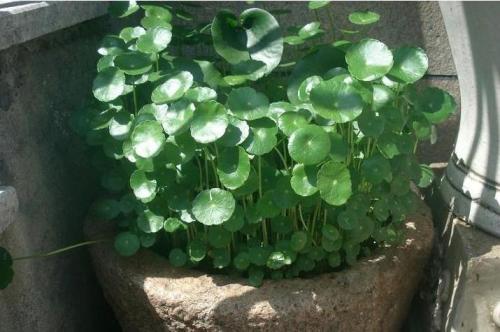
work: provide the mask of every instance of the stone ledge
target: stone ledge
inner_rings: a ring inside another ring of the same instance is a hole
[[[9,1],[0,1],[0,50],[6,49],[14,45],[22,43],[50,33],[106,14],[107,10],[107,1],[98,2],[96,1],[90,2],[57,2],[43,1],[31,2]]]
[[[16,191],[13,187],[4,186],[0,186],[0,235],[14,220],[15,214],[17,213],[18,207],[18,201]]]

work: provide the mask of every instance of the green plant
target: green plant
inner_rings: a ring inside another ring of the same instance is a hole
[[[146,4],[115,2],[110,11],[119,18],[142,12],[141,26],[126,27],[117,35],[106,36],[98,51],[102,56],[97,65],[98,72],[93,84],[94,103],[73,115],[72,126],[92,148],[92,162],[101,172],[101,184],[108,191],[93,207],[99,218],[116,220],[119,230],[114,242],[116,250],[124,256],[134,255],[141,247],[150,248],[168,257],[173,266],[197,267],[212,270],[231,270],[248,277],[251,285],[260,285],[265,276],[277,279],[338,269],[383,244],[394,244],[403,239],[402,223],[416,207],[418,198],[411,189],[412,181],[424,188],[432,183],[432,170],[415,159],[418,142],[435,138],[435,126],[455,111],[455,103],[448,93],[436,88],[417,89],[414,84],[427,72],[427,57],[422,49],[414,47],[389,48],[378,40],[357,37],[357,31],[335,28],[336,41],[319,42],[325,35],[318,21],[291,30],[294,34],[284,38],[276,19],[268,12],[255,8],[245,10],[238,16],[228,11],[220,11],[211,23],[192,25],[193,19],[187,12],[164,4]],[[303,44],[310,45],[301,59],[280,65],[285,43],[292,47]],[[361,28],[378,20],[378,14],[371,12],[355,12],[348,19]],[[217,56],[212,53],[201,59],[192,59],[184,53],[192,45],[213,46]],[[311,11],[327,5],[327,0],[309,3]],[[11,261],[1,259],[0,271],[10,269]],[[353,36],[356,42],[347,41],[346,36]],[[333,17],[329,16],[330,28],[334,26]]]

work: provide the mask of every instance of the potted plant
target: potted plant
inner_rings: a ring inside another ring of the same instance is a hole
[[[101,55],[92,89],[95,100],[82,110],[74,113],[71,124],[92,148],[92,163],[101,173],[101,183],[106,191],[93,207],[94,216],[87,223],[87,235],[92,239],[113,233],[113,252],[109,243],[92,247],[93,262],[106,294],[126,330],[310,329],[396,329],[401,323],[430,249],[432,230],[428,212],[412,187],[412,182],[423,188],[432,182],[432,171],[414,158],[419,141],[433,139],[434,125],[445,120],[456,108],[452,96],[437,88],[416,89],[414,83],[424,76],[428,66],[426,53],[416,46],[391,49],[376,39],[356,37],[356,42],[340,39],[321,44],[317,42],[324,32],[317,21],[307,24],[290,36],[284,36],[275,17],[264,9],[250,8],[238,15],[222,9],[209,24],[179,25],[176,20],[194,21],[187,12],[165,5],[116,2],[109,7],[115,16],[143,15],[138,26],[125,27],[118,34],[105,37],[98,51]],[[362,27],[376,22],[379,16],[372,12],[353,12],[348,20]],[[309,45],[300,59],[280,65],[284,48]],[[213,47],[215,53],[201,59],[185,55],[187,47],[198,44]],[[329,3],[316,1],[308,4],[313,11]],[[4,270],[10,269],[9,259],[3,259]]]

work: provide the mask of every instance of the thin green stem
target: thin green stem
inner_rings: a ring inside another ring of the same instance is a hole
[[[413,154],[416,154],[418,146],[419,140],[417,137],[416,139],[413,150]]]
[[[277,153],[281,160],[286,170],[287,169],[288,169],[287,163],[283,155],[276,146],[275,148],[274,146],[274,149]]]
[[[97,240],[92,240],[79,243],[65,247],[52,251],[44,253],[40,253],[21,257],[17,257],[12,259],[13,261],[17,261],[30,259],[37,258],[42,258],[51,256],[70,250],[80,247],[110,241],[110,239],[101,239]]]
[[[259,197],[262,197],[262,173],[261,156],[259,156],[257,157],[258,165],[258,172],[259,192]]]
[[[204,165],[205,163],[205,168],[206,184],[206,188],[208,189],[210,188],[209,177],[208,166],[208,162],[207,157],[205,152]]]
[[[137,114],[138,110],[137,101],[136,88],[134,84],[133,87],[133,96],[134,110],[134,114]]]
[[[201,163],[197,155],[195,155],[195,158],[198,166],[200,179],[200,190],[203,190],[203,172],[202,168]]]
[[[308,231],[308,228],[305,221],[304,220],[301,206],[300,203],[298,208],[299,212],[299,216],[302,224],[305,230]]]
[[[215,179],[216,185],[217,187],[221,186],[219,184],[217,172],[216,166],[214,161],[213,158],[210,158],[210,162],[212,167]],[[205,154],[205,158],[208,159],[209,157],[209,153],[207,148],[205,146],[204,148]]]

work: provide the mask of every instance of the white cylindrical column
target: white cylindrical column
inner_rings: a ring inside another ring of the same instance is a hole
[[[443,16],[459,80],[461,96],[460,126],[455,148],[441,183],[440,190],[443,197],[455,213],[471,223],[496,236],[500,236],[500,85],[500,3],[494,2],[439,2]]]

